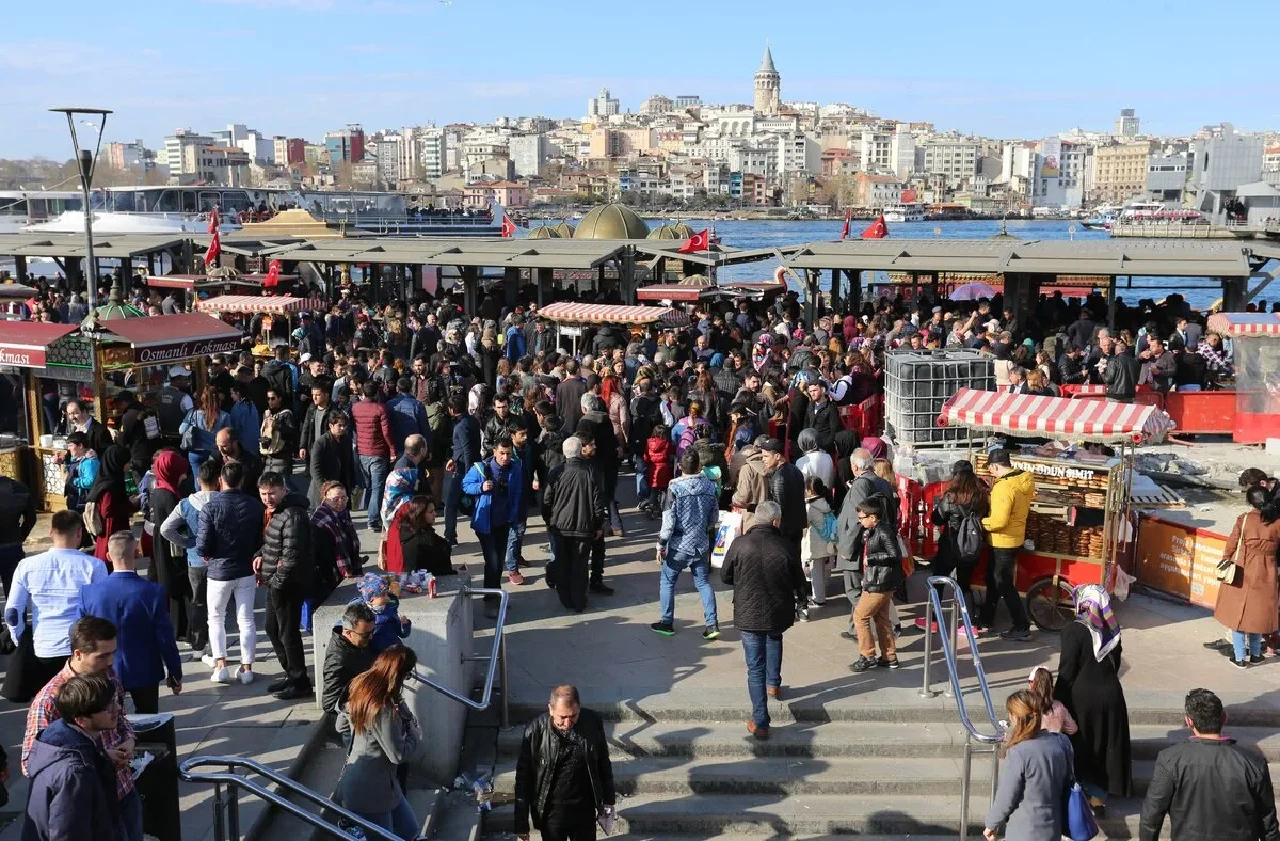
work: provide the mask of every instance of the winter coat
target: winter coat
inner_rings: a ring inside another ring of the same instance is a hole
[[[596,472],[590,463],[580,458],[572,458],[552,472],[544,489],[543,506],[543,515],[549,529],[561,536],[579,538],[593,537],[600,528],[607,514],[606,504]]]
[[[751,447],[750,453],[743,449],[746,454],[742,465],[736,476],[732,501],[733,506],[753,511],[758,503],[766,501],[768,497],[768,487],[763,462],[763,451]]]
[[[402,622],[398,612],[399,600],[393,596],[382,608],[375,608],[358,597],[348,602],[348,606],[358,604],[366,604],[374,613],[374,630],[370,642],[369,649],[375,656],[410,635],[412,627],[410,622]]]
[[[673,477],[673,465],[675,446],[671,441],[660,437],[650,437],[646,442],[644,454],[644,460],[646,467],[645,477],[650,488],[661,490],[667,489]]]
[[[1058,673],[1054,688],[1054,698],[1063,704],[1077,723],[1077,731],[1071,737],[1074,752],[1076,778],[1083,783],[1090,783],[1117,797],[1129,797],[1132,792],[1132,754],[1129,718],[1123,688],[1118,676],[1121,664],[1122,643],[1117,644],[1100,662],[1094,657],[1092,638],[1088,627],[1080,621],[1073,621],[1062,630]]]
[[[1064,793],[1071,778],[1072,768],[1071,749],[1062,735],[1042,731],[1033,738],[1020,743],[1009,750],[999,776],[1000,784],[986,816],[987,827],[1004,829],[1003,836],[1011,841],[1060,841],[1064,827]]]
[[[827,500],[821,497],[816,497],[807,501],[806,510],[807,525],[801,544],[801,558],[805,563],[818,558],[833,558],[836,554],[837,545],[834,540],[826,541],[819,535],[827,515],[831,513],[831,507]]]
[[[329,643],[326,648],[323,666],[322,707],[325,712],[336,713],[345,705],[348,687],[352,679],[366,671],[373,665],[376,655],[369,646],[361,648],[354,645],[343,636],[340,626],[333,629]]]
[[[120,833],[121,817],[114,767],[102,748],[89,737],[59,718],[38,734],[32,745],[27,761],[27,770],[30,780],[26,816],[20,837],[21,841],[75,841],[90,837],[97,841],[125,841]]]
[[[529,833],[530,818],[534,828],[541,828],[551,804],[561,739],[550,722],[549,713],[545,712],[526,726],[516,766],[514,831],[519,834]],[[593,803],[580,806],[581,814],[594,815],[603,807],[615,804],[615,790],[608,743],[601,717],[590,709],[582,708],[571,733],[583,748],[587,773],[592,789]]]
[[[607,407],[607,411],[616,439],[624,451],[628,451],[630,429],[631,423],[628,402],[621,393],[615,393],[611,397]]]
[[[846,494],[838,516],[837,545],[837,554],[838,560],[835,569],[839,571],[856,571],[861,569],[861,559],[856,556],[855,541],[862,529],[857,517],[857,506],[873,496],[883,496],[892,506],[897,502],[896,490],[885,480],[870,472],[865,472],[853,480]]]
[[[931,515],[931,522],[935,525],[943,527],[938,543],[937,555],[951,558],[957,561],[961,560],[958,544],[958,536],[965,518],[970,514],[974,514],[980,519],[987,516],[990,507],[988,499],[984,496],[976,497],[970,505],[963,505],[953,500],[949,493],[945,493],[936,499]]]
[[[278,473],[283,476],[292,474],[293,456],[299,446],[299,431],[296,420],[291,410],[286,408],[275,412],[267,411],[259,431],[259,449],[263,457],[265,471]]]
[[[782,633],[794,623],[797,603],[805,591],[805,580],[798,547],[786,538],[771,524],[754,525],[733,542],[725,556],[722,572],[723,583],[734,586],[734,623],[738,630],[772,634]]]
[[[260,554],[262,559],[261,574],[273,589],[310,594],[315,582],[316,568],[308,501],[301,493],[290,492],[274,510],[266,527]]]
[[[835,435],[844,429],[840,419],[837,406],[830,399],[826,399],[820,405],[811,402],[805,412],[802,429],[809,428],[814,429],[818,436],[818,448],[823,451],[831,450]]]
[[[854,551],[852,562],[859,565],[862,573],[862,590],[873,593],[892,593],[904,580],[898,535],[893,525],[882,520],[874,529],[861,528],[854,540]]]
[[[593,440],[596,446],[594,459],[600,466],[602,470],[607,467],[611,468],[618,463],[619,459],[618,449],[619,441],[614,432],[613,425],[607,414],[600,411],[592,411],[584,414],[575,429],[581,429],[584,423],[590,425]]]
[[[1107,397],[1121,399],[1131,399],[1135,396],[1137,382],[1140,372],[1139,366],[1131,351],[1127,349],[1122,353],[1114,354],[1108,360],[1103,378]]]
[[[1164,749],[1158,755],[1141,813],[1138,841],[1157,841],[1167,815],[1170,820],[1169,837],[1181,841],[1274,841],[1280,837],[1280,827],[1277,823],[1274,792],[1266,760],[1252,749],[1239,747],[1234,739],[1194,738]]]
[[[264,507],[257,497],[238,489],[215,494],[199,512],[199,525],[194,549],[207,560],[209,581],[231,581],[253,575],[252,561],[262,544],[262,528]]]
[[[333,438],[329,432],[325,432],[315,443],[308,455],[309,461],[310,484],[308,490],[308,500],[313,507],[321,503],[320,491],[325,481],[332,480],[340,481],[349,493],[353,490],[355,482],[351,451],[350,436],[346,435],[338,439]]]
[[[1235,563],[1243,568],[1243,573],[1237,573],[1237,583],[1233,585],[1220,584],[1214,611],[1215,619],[1231,630],[1247,633],[1269,634],[1277,629],[1277,548],[1280,544],[1280,519],[1268,524],[1264,523],[1259,512],[1251,510],[1238,519],[1227,541],[1224,556],[1233,558]]]
[[[449,457],[455,462],[455,472],[461,476],[471,465],[480,460],[481,456],[481,431],[479,423],[473,415],[465,414],[453,420],[451,436],[451,453]]]
[[[1024,544],[1030,504],[1036,497],[1034,477],[1031,473],[1015,470],[995,482],[990,494],[990,513],[980,521],[983,529],[990,534],[992,548],[1019,548]]]
[[[518,459],[512,458],[507,467],[503,469],[493,457],[470,466],[462,481],[462,491],[477,498],[472,516],[472,527],[477,534],[490,534],[493,527],[519,522],[522,518],[524,485],[523,466]],[[495,497],[502,492],[502,483],[506,483],[505,500],[500,498],[495,506]],[[493,481],[494,485],[490,491],[482,491],[485,481]],[[500,513],[500,522],[494,523],[495,509]]]
[[[662,524],[658,539],[660,544],[666,547],[668,553],[687,559],[704,559],[710,548],[710,535],[716,524],[718,496],[714,484],[701,473],[672,479],[669,486],[670,503],[663,513]]]
[[[804,476],[797,467],[789,462],[784,462],[767,477],[768,495],[770,500],[779,504],[782,508],[781,533],[791,539],[798,539],[802,534],[807,521],[805,502]]]
[[[358,455],[389,458],[398,450],[392,434],[389,415],[385,406],[375,400],[362,399],[352,406],[351,412],[356,434],[356,450]]]
[[[412,394],[400,393],[387,401],[385,406],[391,430],[391,436],[396,454],[403,454],[406,440],[411,434],[421,434],[429,446],[432,441],[432,432],[424,406]]]
[[[421,731],[409,708],[402,702],[390,702],[380,710],[365,733],[355,733],[346,714],[338,716],[338,732],[352,734],[351,744],[334,800],[347,808],[366,813],[383,813],[393,810],[404,795],[398,780],[398,766],[408,763],[416,751],[421,739]]]

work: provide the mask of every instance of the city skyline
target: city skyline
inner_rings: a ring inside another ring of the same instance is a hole
[[[427,123],[489,122],[501,115],[580,119],[586,99],[605,86],[632,113],[651,94],[696,94],[709,104],[751,103],[751,79],[767,40],[784,81],[783,101],[843,102],[895,120],[931,122],[939,129],[995,138],[1044,138],[1075,127],[1106,132],[1122,107],[1136,108],[1145,135],[1186,136],[1205,124],[1227,121],[1252,132],[1280,128],[1280,83],[1262,51],[1184,55],[1190,3],[1081,4],[1070,18],[1041,25],[1018,4],[1019,15],[982,14],[941,2],[916,5],[909,25],[889,8],[823,8],[820,27],[812,16],[778,21],[775,7],[762,2],[704,3],[695,19],[676,15],[659,29],[627,27],[620,36],[601,18],[548,15],[542,7],[496,7],[463,0],[201,0],[164,7],[161,21],[154,3],[124,0],[105,15],[99,5],[73,0],[58,7],[61,18],[78,20],[99,39],[94,43],[67,37],[18,40],[0,59],[8,81],[1,96],[0,158],[71,157],[65,123],[46,109],[69,104],[112,108],[106,140],[142,138],[152,145],[181,126],[204,130],[232,123],[251,124],[270,134],[317,139],[327,130],[354,121],[371,130]],[[1230,14],[1196,19],[1196,43],[1235,43],[1240,21],[1252,17],[1260,28],[1280,20],[1275,4],[1239,3]],[[22,6],[7,11],[14,33],[50,32],[49,15],[38,7]],[[829,46],[814,48],[815,31],[848,33]],[[1176,55],[1150,56],[1154,44]],[[672,35],[677,26],[690,32],[686,41]],[[159,34],[200,32],[157,41]]]

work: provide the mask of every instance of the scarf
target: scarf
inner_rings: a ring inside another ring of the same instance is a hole
[[[348,509],[338,512],[322,502],[313,512],[310,519],[312,524],[326,533],[332,540],[336,565],[341,578],[349,578],[357,574],[359,565],[357,556],[359,540]]]
[[[887,451],[887,446],[883,439],[878,437],[869,437],[861,439],[861,447],[867,450],[873,459],[881,459],[886,457]]]
[[[152,472],[156,488],[167,490],[177,497],[181,497],[178,487],[189,471],[189,461],[174,449],[164,449],[157,454],[153,463]]]
[[[129,450],[120,445],[112,444],[100,456],[99,471],[95,481],[88,494],[87,501],[92,502],[96,501],[109,490],[123,496],[127,495],[125,476],[131,457]]]
[[[1076,621],[1084,625],[1090,633],[1095,660],[1101,662],[1121,641],[1121,628],[1112,610],[1109,596],[1103,588],[1097,585],[1085,585],[1077,589],[1075,595],[1077,615]]]

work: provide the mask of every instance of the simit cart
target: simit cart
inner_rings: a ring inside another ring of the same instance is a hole
[[[650,326],[667,327],[683,327],[689,324],[690,318],[685,312],[669,307],[634,305],[620,305],[568,302],[556,302],[540,308],[539,317],[556,323],[558,347],[560,337],[571,337],[573,355],[579,354],[578,341],[585,327],[618,326],[641,330]]]
[[[1064,449],[1052,445],[1012,447],[1012,466],[1035,475],[1037,492],[1027,523],[1028,548],[1020,555],[1014,583],[1026,597],[1028,615],[1041,630],[1058,631],[1074,618],[1073,589],[1084,584],[1100,584],[1110,590],[1114,587],[1115,567],[1122,546],[1133,534],[1129,503],[1131,493],[1134,451],[1139,443],[1161,441],[1173,426],[1165,414],[1152,406],[980,391],[964,388],[943,405],[938,424],[986,433],[990,435],[1070,441],[1074,446]],[[985,472],[988,446],[970,452],[979,475]],[[1085,449],[1082,444],[1110,445],[1116,455],[1105,455]]]

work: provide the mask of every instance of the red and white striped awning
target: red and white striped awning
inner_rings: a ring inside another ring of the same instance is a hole
[[[690,319],[688,315],[670,307],[616,305],[567,302],[556,302],[540,308],[538,316],[555,322],[586,324],[617,324],[638,325],[657,324],[677,326],[687,324]]]
[[[225,295],[198,301],[196,305],[197,311],[217,313],[267,313],[276,315],[293,314],[312,309],[310,300],[301,298]]]
[[[1174,426],[1168,415],[1153,406],[1119,403],[1101,400],[1084,400],[992,392],[962,388],[943,405],[938,421],[939,426],[961,426],[980,431],[1101,443],[1123,443],[1160,442]]]
[[[1210,331],[1234,337],[1247,336],[1280,336],[1280,313],[1216,313],[1207,319],[1207,326]]]

